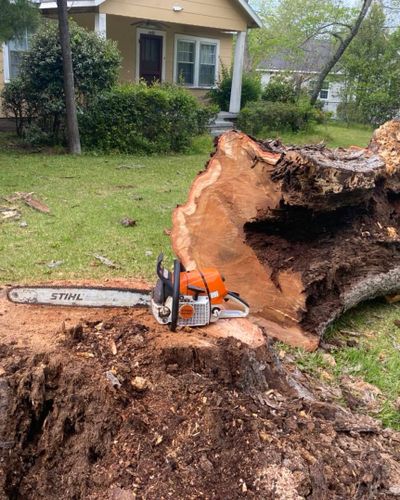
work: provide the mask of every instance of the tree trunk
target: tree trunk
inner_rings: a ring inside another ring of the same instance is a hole
[[[369,149],[331,150],[322,146],[285,147],[276,141],[259,143],[242,133],[231,131],[219,137],[215,153],[205,171],[194,180],[187,203],[177,208],[173,215],[172,243],[174,250],[187,269],[215,266],[222,271],[229,289],[239,292],[250,304],[253,322],[265,328],[268,335],[297,346],[311,350],[316,348],[328,325],[346,310],[365,300],[400,290],[400,146],[400,122],[392,121],[377,130]]]
[[[78,124],[75,98],[74,79],[68,22],[67,5],[67,0],[57,0],[60,40],[63,63],[64,89],[65,96],[66,114],[67,132],[68,150],[70,154],[81,154],[81,148]]]
[[[329,74],[340,59],[351,42],[357,34],[362,23],[372,3],[372,0],[364,0],[361,9],[357,18],[349,33],[346,38],[342,39],[336,51],[325,65],[320,73],[314,88],[310,101],[313,106],[316,103],[324,81]]]

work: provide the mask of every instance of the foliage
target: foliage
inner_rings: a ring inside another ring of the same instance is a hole
[[[11,39],[16,38],[24,34],[26,30],[29,32],[35,29],[39,22],[39,11],[37,5],[28,0],[0,0],[0,42],[5,42]]]
[[[249,38],[249,50],[252,62],[253,68],[257,67],[260,61],[276,54],[284,54],[288,60],[296,63],[299,57],[304,57],[304,43],[310,40],[323,38],[331,40],[334,45],[338,40],[332,37],[332,33],[342,32],[354,17],[356,11],[347,4],[339,0],[278,0],[274,2],[266,0],[260,4],[259,14],[263,22],[263,28],[251,31]]]
[[[221,80],[218,82],[217,87],[212,89],[208,92],[208,96],[214,104],[218,105],[221,110],[228,111],[230,102],[232,79],[232,67],[230,71],[223,67]],[[261,92],[261,86],[260,77],[257,75],[245,73],[244,72],[242,80],[241,105],[243,107],[249,102],[259,99]]]
[[[400,107],[400,56],[398,49],[400,42],[400,28],[393,32],[388,32],[385,27],[386,21],[382,7],[375,3],[368,17],[362,25],[358,34],[349,48],[342,61],[345,80],[344,102],[338,110],[340,118],[350,122],[357,121],[377,126],[396,115]]]
[[[265,87],[262,93],[262,99],[266,101],[274,102],[278,101],[279,102],[295,103],[297,99],[297,94],[293,84],[286,79],[280,78],[275,78],[270,80],[268,84]]]
[[[362,112],[358,104],[354,101],[348,100],[339,103],[337,109],[337,118],[342,121],[348,124],[356,124],[365,122]]]
[[[302,100],[297,103],[285,102],[278,102],[261,101],[248,103],[246,107],[241,110],[238,119],[238,127],[248,134],[256,136],[265,131],[288,131],[297,132],[309,128],[312,124],[316,122],[320,112],[311,106],[307,100]]]
[[[216,110],[201,105],[197,99],[184,88],[169,84],[156,84],[149,87],[144,83],[119,86],[109,91],[99,94],[79,117],[82,143],[88,148],[106,151],[155,153],[156,152],[183,151],[190,147],[192,138],[205,131],[207,123]]]
[[[21,133],[25,133],[26,125],[34,123],[36,128],[40,128],[44,136],[48,137],[48,142],[55,143],[63,139],[65,113],[62,60],[57,23],[49,22],[41,27],[31,40],[31,49],[23,59],[19,78],[6,87],[3,93],[4,110],[8,114],[13,114],[17,121],[17,128]],[[117,80],[120,61],[120,57],[114,42],[99,37],[96,33],[87,31],[72,21],[70,25],[72,55],[75,81],[76,98],[79,106],[84,108],[101,91],[112,87]]]

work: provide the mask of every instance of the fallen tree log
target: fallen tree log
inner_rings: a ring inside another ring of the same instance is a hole
[[[277,141],[258,142],[242,133],[234,131],[223,134],[216,142],[216,150],[206,168],[193,182],[187,202],[176,209],[173,215],[172,244],[176,254],[187,268],[215,266],[221,270],[230,289],[238,292],[250,302],[253,322],[265,328],[267,334],[295,346],[314,349],[330,323],[346,310],[365,300],[400,290],[400,122],[390,121],[376,131],[369,147],[331,150],[322,146],[286,147]]]

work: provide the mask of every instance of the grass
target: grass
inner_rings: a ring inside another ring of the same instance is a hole
[[[389,305],[380,300],[361,304],[357,309],[349,311],[331,326],[326,336],[326,341],[342,345],[331,352],[336,364],[334,365],[326,358],[321,350],[310,354],[298,349],[282,348],[290,352],[301,369],[318,377],[332,385],[339,387],[344,376],[350,376],[373,385],[381,391],[381,396],[377,408],[372,412],[373,416],[380,418],[384,425],[400,430],[400,329],[393,322],[400,319],[400,305]],[[345,344],[350,339],[357,345],[349,346]],[[354,337],[345,332],[354,332]]]
[[[322,142],[326,143],[330,147],[347,147],[354,145],[364,147],[369,143],[372,135],[372,129],[366,126],[358,125],[347,126],[340,123],[330,122],[327,124],[315,126],[313,130],[299,133],[279,132],[269,133],[268,136],[274,138],[280,138],[285,144],[316,144]]]
[[[8,196],[16,192],[32,192],[50,207],[51,215],[39,213],[19,203],[23,220],[27,222],[27,227],[20,227],[20,221],[0,222],[0,282],[26,282],[31,280],[77,278],[102,278],[114,276],[153,278],[155,260],[159,252],[163,251],[171,258],[169,239],[163,231],[171,227],[171,212],[177,204],[185,200],[190,183],[198,171],[202,169],[211,148],[211,139],[201,138],[194,146],[192,154],[171,156],[104,156],[84,155],[80,157],[71,157],[67,155],[26,154],[3,148],[0,154],[0,197]],[[119,265],[121,269],[111,269],[97,262],[93,257],[93,253],[101,254]],[[124,216],[138,221],[135,227],[124,227],[119,223]],[[49,269],[47,263],[54,261],[64,261],[57,269]]]

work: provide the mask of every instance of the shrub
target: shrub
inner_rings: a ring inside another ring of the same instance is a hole
[[[275,78],[270,81],[265,87],[262,93],[262,99],[266,101],[275,102],[281,102],[292,103],[296,102],[298,96],[297,95],[292,83],[286,80],[282,79]]]
[[[157,152],[182,151],[190,147],[192,138],[205,131],[206,126],[215,110],[202,106],[196,98],[185,89],[175,85],[167,84],[156,84],[149,87],[144,83],[119,86],[97,96],[79,117],[82,144],[87,148],[105,151],[116,151],[126,153],[153,153]]]
[[[238,119],[238,127],[245,132],[251,135],[258,135],[264,130],[283,131],[287,130],[295,132],[307,129],[316,119],[316,110],[306,101],[301,101],[297,103],[259,101],[249,103],[240,113]]]
[[[25,125],[35,122],[35,127],[41,129],[45,135],[53,142],[57,142],[62,139],[65,115],[62,58],[57,24],[53,22],[48,22],[41,27],[31,40],[31,49],[25,56],[22,62],[19,78],[7,85],[2,94],[4,112],[15,117],[19,134],[24,134]],[[89,32],[72,21],[70,25],[71,45],[74,73],[76,97],[78,106],[85,107],[101,91],[112,87],[117,80],[120,62],[120,57],[115,43],[109,40],[105,40],[93,32]]]
[[[222,77],[215,88],[210,90],[207,95],[213,104],[217,105],[221,110],[228,111],[230,102],[232,79],[232,68],[229,72],[223,67],[222,73]],[[251,74],[243,74],[242,82],[241,103],[242,108],[249,102],[259,100],[261,93],[261,84],[259,76]]]

